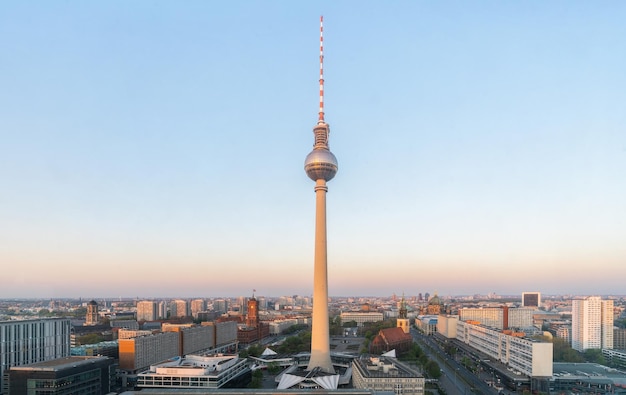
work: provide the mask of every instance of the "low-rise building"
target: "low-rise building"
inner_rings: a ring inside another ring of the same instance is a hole
[[[396,394],[415,395],[424,395],[425,380],[423,376],[417,372],[393,358],[383,357],[372,357],[352,360],[352,376],[353,384],[355,389],[362,389],[371,390],[375,392],[391,392]]]
[[[340,315],[341,322],[344,323],[354,321],[356,322],[358,326],[362,326],[366,322],[376,322],[383,321],[384,317],[383,318],[383,313],[377,312],[342,312]]]
[[[137,387],[142,388],[196,388],[215,389],[232,386],[240,382],[249,371],[245,359],[241,359],[236,355],[216,354],[218,355],[189,355],[183,358],[175,358],[159,363],[151,365],[149,371],[137,375]]]

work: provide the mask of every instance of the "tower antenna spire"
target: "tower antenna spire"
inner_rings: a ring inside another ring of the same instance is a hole
[[[324,88],[323,65],[323,61],[324,57],[323,52],[323,16],[320,16],[320,75],[319,79],[320,91],[320,95],[319,112],[318,123],[325,123],[324,116]]]

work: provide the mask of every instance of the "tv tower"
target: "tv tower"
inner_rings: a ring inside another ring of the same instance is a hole
[[[311,356],[307,370],[318,368],[329,373],[335,373],[330,356],[328,300],[327,255],[326,208],[326,193],[328,189],[326,183],[334,177],[338,170],[338,164],[334,155],[330,152],[328,143],[329,137],[329,127],[324,118],[323,35],[323,17],[320,17],[320,76],[319,80],[320,92],[319,110],[317,125],[313,128],[314,138],[313,150],[306,157],[304,167],[308,177],[315,181],[316,205],[315,238],[314,269],[314,281],[312,329]]]

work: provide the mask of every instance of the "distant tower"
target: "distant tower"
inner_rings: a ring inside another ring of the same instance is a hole
[[[397,327],[401,328],[405,334],[410,332],[410,325],[409,320],[407,317],[408,313],[407,311],[405,299],[403,294],[400,306],[398,319],[397,320]]]
[[[259,325],[258,306],[258,302],[254,295],[247,302],[247,307],[246,324],[250,327],[258,327]]]
[[[325,122],[324,115],[323,41],[323,17],[320,17],[320,76],[319,80],[320,94],[318,121],[313,130],[314,136],[313,150],[307,155],[304,168],[308,177],[315,181],[316,205],[315,238],[313,311],[311,356],[307,370],[318,368],[329,373],[335,373],[330,356],[328,300],[327,255],[326,208],[326,196],[327,188],[326,183],[334,177],[338,169],[338,164],[334,155],[330,152],[328,143],[329,137],[329,125]]]
[[[98,324],[98,305],[96,301],[92,300],[87,304],[87,308],[85,325],[93,326]]]

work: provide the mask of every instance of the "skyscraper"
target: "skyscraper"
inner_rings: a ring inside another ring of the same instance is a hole
[[[157,319],[158,311],[157,302],[153,301],[139,301],[137,304],[137,321],[154,321]]]
[[[307,155],[304,168],[308,177],[315,181],[316,205],[314,267],[314,279],[312,331],[311,356],[307,370],[317,368],[330,373],[335,373],[330,357],[328,299],[326,211],[326,196],[327,188],[326,183],[334,177],[338,169],[338,164],[336,159],[329,149],[329,125],[325,122],[324,115],[323,41],[323,17],[320,17],[320,75],[319,82],[320,94],[318,120],[316,125],[313,129],[314,137],[313,150]]]
[[[578,351],[582,352],[587,349],[613,349],[613,300],[603,300],[597,296],[586,297],[572,300],[572,348]]]

